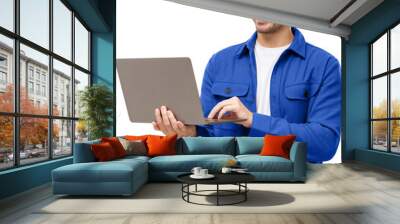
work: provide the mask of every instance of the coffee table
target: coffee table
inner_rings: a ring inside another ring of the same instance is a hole
[[[182,183],[181,192],[182,190],[182,199],[189,203],[201,205],[215,205],[219,206],[228,205],[232,205],[244,202],[247,200],[247,194],[249,190],[246,184],[255,180],[255,178],[253,175],[246,173],[230,173],[226,174],[218,173],[213,174],[215,177],[211,179],[194,179],[190,177],[191,173],[186,174],[178,175],[177,180]],[[191,196],[216,197],[216,204],[206,204],[194,202],[190,200]],[[225,203],[221,202],[221,197],[234,197],[240,196],[238,200],[229,203]],[[214,185],[216,186],[215,190],[198,190],[197,185]],[[237,190],[232,190],[220,189],[220,185],[234,185],[238,186]],[[190,190],[190,186],[195,186],[195,190],[193,191]],[[205,194],[211,192],[216,194]]]

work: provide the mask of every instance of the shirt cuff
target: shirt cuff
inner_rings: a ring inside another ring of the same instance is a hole
[[[270,129],[271,117],[267,115],[257,113],[253,113],[252,126],[251,124],[249,136],[262,136],[269,132]]]
[[[209,134],[208,129],[204,126],[200,125],[196,125],[196,136],[201,136],[205,137],[210,135]]]

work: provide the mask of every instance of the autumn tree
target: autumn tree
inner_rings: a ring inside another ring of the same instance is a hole
[[[387,133],[387,121],[375,121],[373,127],[373,131],[374,139],[386,139]],[[386,118],[388,117],[387,108],[387,102],[386,100],[379,102],[378,106],[373,107],[373,118]],[[398,142],[400,137],[400,122],[396,120],[392,120],[394,121],[391,121],[391,134],[392,142]],[[393,99],[391,102],[391,117],[399,118],[400,116],[400,100],[398,99]]]
[[[48,128],[48,118],[43,118],[21,117],[20,120],[20,148],[24,149],[26,145],[35,145],[42,144],[43,146],[47,143],[49,126]],[[12,149],[13,145],[13,121],[11,116],[0,116],[0,147]],[[24,87],[20,87],[20,107],[21,113],[26,114],[35,114],[46,115],[48,112],[48,107],[40,105],[34,105],[33,101],[30,100],[27,92]],[[8,85],[5,92],[0,94],[0,111],[7,112],[13,112],[14,103],[13,90],[13,85]],[[59,133],[59,128],[55,125],[53,128],[53,138],[58,137]]]

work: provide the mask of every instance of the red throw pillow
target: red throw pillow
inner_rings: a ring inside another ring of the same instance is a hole
[[[264,138],[264,144],[262,149],[260,153],[260,155],[265,156],[278,156],[283,157],[289,159],[290,157],[290,149],[292,145],[296,138],[296,136],[294,135],[281,136],[265,135]]]
[[[148,156],[152,157],[164,155],[175,155],[176,153],[176,145],[177,135],[162,136],[150,135],[149,134],[146,141],[148,149]]]
[[[91,145],[91,149],[97,161],[103,162],[104,161],[109,161],[117,158],[117,157],[113,148],[111,144],[107,142],[103,142],[98,144],[93,144]]]
[[[118,138],[114,137],[103,137],[101,140],[101,142],[106,142],[110,143],[110,144],[114,150],[117,157],[118,158],[125,157],[126,155],[126,151],[123,146],[120,142]]]

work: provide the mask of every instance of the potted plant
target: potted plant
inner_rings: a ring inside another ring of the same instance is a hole
[[[79,105],[81,108],[81,117],[84,122],[79,122],[80,126],[84,125],[87,127],[88,137],[91,140],[96,139],[107,136],[110,136],[110,134],[107,130],[112,126],[113,102],[113,95],[111,91],[105,85],[99,84],[95,84],[87,87],[80,93],[80,98]]]

